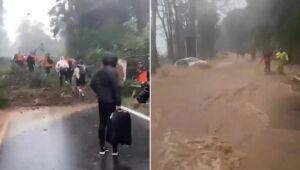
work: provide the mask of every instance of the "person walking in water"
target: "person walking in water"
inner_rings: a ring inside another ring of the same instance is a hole
[[[279,74],[284,74],[284,67],[287,63],[289,59],[288,58],[288,54],[284,51],[281,49],[276,53],[276,58],[279,62],[278,67],[277,69]]]
[[[262,60],[260,61],[264,61],[265,67],[264,71],[267,73],[270,73],[271,71],[271,60],[273,55],[272,52],[268,52],[266,51],[263,55]]]
[[[60,80],[60,89],[62,88],[63,84],[63,80],[65,77],[65,82],[68,83],[68,73],[69,65],[68,63],[63,56],[62,56],[58,62],[56,64],[56,70],[59,74]]]
[[[105,144],[106,144],[106,131],[107,125],[109,118],[113,112],[117,110],[121,110],[121,89],[118,80],[118,73],[116,68],[118,61],[118,57],[110,52],[105,52],[102,61],[102,66],[100,70],[96,72],[92,78],[90,85],[91,89],[97,94],[98,100],[99,115],[100,119],[99,130],[99,138],[100,150],[99,154],[102,155],[109,151]],[[112,144],[113,149],[112,156],[118,156],[118,144]]]

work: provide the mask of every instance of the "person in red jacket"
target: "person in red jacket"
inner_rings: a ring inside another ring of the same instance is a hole
[[[147,67],[142,67],[139,74],[138,81],[140,85],[142,85],[148,82],[148,72],[146,68]]]
[[[144,104],[148,102],[150,95],[150,88],[149,77],[149,73],[145,66],[143,66],[139,69],[140,73],[138,79],[138,81],[141,86],[141,88],[137,96],[133,102],[133,106],[134,108],[138,108],[141,104]]]
[[[25,56],[20,52],[17,53],[17,55],[16,53],[14,58],[17,64],[22,67],[24,66],[25,58]]]
[[[50,71],[54,66],[53,60],[51,59],[49,54],[48,54],[43,58],[42,63],[46,73],[46,77],[50,72]]]

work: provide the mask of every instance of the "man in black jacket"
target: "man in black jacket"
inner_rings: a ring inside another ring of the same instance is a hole
[[[105,142],[107,122],[110,116],[116,109],[120,109],[121,105],[121,90],[118,83],[118,75],[116,67],[118,60],[117,56],[109,52],[105,52],[102,61],[102,68],[93,75],[90,86],[97,95],[98,99],[98,104],[100,121],[99,130],[100,150],[99,154],[104,155],[109,149],[105,146]],[[113,156],[118,156],[117,145],[113,145],[113,153],[112,151]]]

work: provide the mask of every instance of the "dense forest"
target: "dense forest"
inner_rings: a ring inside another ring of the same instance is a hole
[[[264,0],[249,0],[246,8],[235,10],[229,13],[227,18],[224,21],[223,29],[224,28],[223,36],[224,34],[228,37],[223,39],[228,42],[223,44],[228,44],[227,48],[228,50],[244,52],[252,52],[259,50],[265,51],[266,50],[275,50],[279,48],[283,48],[290,54],[291,62],[292,63],[300,64],[299,52],[300,34],[300,4],[298,1]]]
[[[9,41],[3,27],[3,0],[0,0],[0,32],[1,40],[0,50],[1,54],[7,54],[7,49],[11,53],[19,50],[27,54],[31,51],[37,50],[41,54],[49,52],[52,56],[57,57],[61,55],[68,55],[77,58],[84,58],[92,63],[101,56],[101,53],[108,50],[116,53],[121,57],[139,56],[147,60],[149,55],[149,0],[90,0],[86,1],[70,0],[56,0],[56,4],[49,12],[52,21],[48,23],[51,27],[52,36],[47,35],[43,30],[44,25],[40,23],[31,23],[28,19],[24,19],[20,25],[18,31],[18,35],[15,42],[9,47]]]
[[[296,1],[266,0],[247,0],[247,5],[242,8],[232,8],[239,0],[216,0],[212,1],[204,0],[156,0],[157,4],[152,5],[152,11],[156,12],[156,18],[158,18],[161,24],[167,44],[168,58],[172,61],[186,56],[186,49],[185,44],[186,40],[190,40],[195,41],[197,52],[197,57],[206,58],[214,57],[217,52],[224,52],[228,51],[240,53],[248,53],[253,54],[257,51],[274,51],[280,48],[285,49],[289,54],[291,58],[290,62],[300,64],[300,59],[298,55],[300,52],[299,48],[300,36],[300,3]],[[157,32],[152,30],[154,35]]]

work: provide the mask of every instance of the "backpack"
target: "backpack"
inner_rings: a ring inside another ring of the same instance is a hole
[[[53,60],[49,58],[48,61],[49,64],[53,64]]]
[[[79,75],[81,76],[86,74],[86,70],[85,66],[81,65],[78,65],[79,71]]]

